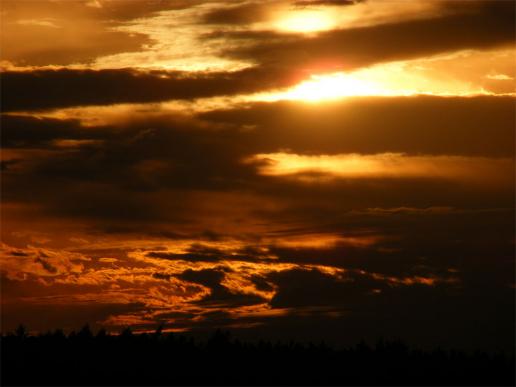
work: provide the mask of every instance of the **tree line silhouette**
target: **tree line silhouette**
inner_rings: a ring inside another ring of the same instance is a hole
[[[324,343],[304,344],[293,342],[271,342],[267,341],[245,342],[232,338],[230,332],[218,330],[202,342],[184,334],[163,333],[161,326],[153,333],[134,334],[128,327],[117,335],[109,334],[103,329],[94,334],[87,325],[79,331],[66,334],[61,330],[30,336],[22,325],[14,332],[1,336],[1,385],[8,385],[261,385],[515,385],[514,354],[477,352],[473,353],[439,349],[428,351],[411,349],[401,341],[385,341],[380,339],[373,347],[361,342],[355,346],[341,349],[332,348]]]

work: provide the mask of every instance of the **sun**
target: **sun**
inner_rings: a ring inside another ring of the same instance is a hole
[[[287,13],[281,16],[275,26],[280,30],[290,32],[300,32],[305,33],[329,30],[335,26],[335,22],[330,14],[321,10],[301,10]]]
[[[343,74],[335,74],[327,76],[312,76],[312,78],[296,86],[288,92],[289,99],[293,99],[309,101],[317,101],[326,99],[330,99],[348,96],[374,95],[380,92],[375,84],[367,81]]]
[[[268,93],[264,95],[259,95],[262,99],[270,101],[283,100],[297,100],[309,102],[315,102],[338,98],[356,96],[387,95],[391,95],[390,91],[385,89],[382,85],[372,80],[353,74],[348,74],[341,72],[321,75],[313,75],[307,80],[287,90],[273,93]]]

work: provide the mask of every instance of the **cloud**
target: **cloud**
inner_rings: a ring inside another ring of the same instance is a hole
[[[43,18],[45,19],[26,19],[18,20],[17,23],[18,24],[25,26],[37,26],[53,28],[60,28],[59,26],[54,23],[51,19]]]
[[[147,112],[150,107],[139,112],[121,112],[108,126],[102,122],[96,126],[83,127],[80,121],[69,119],[38,118],[13,115],[2,115],[2,144],[4,148],[30,149],[34,148],[53,149],[64,140],[95,140],[96,147],[83,150],[85,155],[95,153],[94,149],[105,149],[104,168],[108,165],[108,155],[118,149],[130,150],[132,156],[126,154],[125,161],[131,163],[142,162],[135,170],[136,175],[145,173],[151,176],[150,164],[143,163],[144,158],[156,160],[186,158],[198,152],[203,152],[203,159],[189,160],[203,165],[199,170],[203,175],[224,160],[240,170],[240,158],[261,153],[274,153],[281,149],[300,154],[323,154],[332,155],[346,153],[375,154],[384,153],[404,153],[410,155],[450,155],[492,157],[512,157],[514,137],[513,125],[514,99],[509,97],[444,98],[434,97],[414,97],[410,98],[367,98],[349,99],[312,105],[295,102],[258,103],[239,105],[196,115],[164,110],[151,114]],[[79,116],[94,114],[102,121],[103,112],[85,110]],[[485,127],[492,127],[489,137],[485,135]],[[202,164],[212,153],[214,158],[207,164]],[[152,169],[164,171],[157,163]],[[377,124],[376,117],[382,117],[381,125]],[[218,144],[211,148],[209,144]]]
[[[8,2],[3,15],[12,31],[37,40],[21,45],[22,37],[9,43],[29,65],[95,60],[93,67],[128,64],[136,68],[96,70],[77,65],[52,70],[30,67],[2,73],[2,254],[1,258],[2,326],[10,329],[22,321],[34,329],[78,327],[86,322],[118,330],[124,323],[145,331],[162,322],[171,330],[197,330],[228,326],[254,337],[324,339],[337,343],[393,334],[415,343],[468,345],[473,342],[496,348],[513,345],[514,327],[514,97],[354,97],[311,103],[299,101],[251,102],[240,95],[294,86],[318,70],[364,67],[372,63],[424,56],[417,61],[394,63],[382,76],[398,83],[397,72],[419,74],[418,82],[443,81],[427,90],[455,94],[463,90],[509,90],[512,50],[454,52],[466,48],[504,47],[514,41],[508,2],[397,2],[402,9],[375,0],[336,9],[334,1],[208,3],[187,1],[86,1]],[[330,13],[336,10],[335,30],[306,33],[268,31],[303,7],[319,7]],[[220,52],[255,66],[228,71],[172,71],[140,70],[145,66],[212,66],[212,61],[200,59]],[[65,45],[75,22],[79,45]],[[134,55],[122,53],[145,41],[151,44]]]
[[[2,148],[21,148],[25,149],[38,148],[51,148],[60,144],[64,145],[63,141],[76,141],[78,146],[83,141],[93,141],[98,140],[110,135],[104,130],[86,130],[80,127],[79,122],[72,120],[43,119],[27,116],[16,116],[2,115],[0,118],[3,129],[1,134]]]
[[[450,180],[462,180],[475,181],[485,184],[488,180],[492,184],[512,184],[511,172],[513,168],[512,158],[496,159],[455,156],[408,156],[403,154],[387,153],[370,155],[352,154],[324,155],[301,155],[289,153],[272,153],[270,154],[257,154],[243,161],[247,163],[257,164],[259,173],[268,176],[290,177],[309,182],[323,182],[333,178],[351,179],[400,178],[434,178]]]
[[[106,105],[133,102],[156,102],[176,99],[183,100],[224,95],[232,95],[290,86],[302,79],[302,75],[273,68],[250,68],[234,72],[199,73],[156,71],[135,71],[130,69],[108,70],[40,70],[17,72],[6,71],[2,75],[2,92],[10,97],[3,99],[2,110],[6,112],[13,111],[47,109],[62,107],[88,105]]]
[[[514,137],[513,125],[514,109],[514,99],[510,97],[474,97],[470,98],[418,96],[409,98],[404,97],[380,98],[370,97],[345,99],[317,104],[306,104],[295,102],[258,103],[201,113],[200,118],[215,123],[254,128],[241,136],[240,144],[248,144],[254,149],[254,153],[270,153],[285,149],[301,154],[378,153],[406,153],[412,155],[428,154],[437,155],[461,155],[503,157],[512,157]],[[490,135],[486,136],[485,127],[491,127]]]
[[[319,339],[350,340],[348,335],[338,335],[344,325],[354,333],[374,338],[374,335],[399,333],[400,337],[416,337],[421,329],[428,327],[426,322],[437,304],[444,315],[453,314],[452,330],[456,321],[464,322],[474,317],[476,312],[489,310],[488,303],[495,302],[502,325],[496,322],[499,329],[506,331],[504,313],[507,309],[511,288],[502,284],[511,279],[511,249],[509,228],[502,222],[512,222],[511,212],[485,212],[415,211],[385,210],[350,214],[341,225],[333,224],[332,228],[355,229],[372,225],[398,233],[403,239],[379,241],[377,245],[362,247],[362,251],[344,244],[321,249],[308,246],[269,246],[267,239],[262,242],[278,257],[274,260],[255,262],[250,259],[207,261],[186,261],[179,257],[158,255],[164,250],[159,248],[133,252],[142,259],[119,259],[115,263],[102,261],[99,267],[94,259],[87,261],[80,275],[53,276],[41,265],[38,272],[52,285],[34,285],[39,276],[34,274],[23,281],[26,296],[19,300],[27,309],[36,310],[38,305],[46,305],[50,321],[77,321],[70,316],[80,306],[93,314],[92,303],[111,306],[112,313],[97,318],[97,323],[114,328],[129,323],[140,329],[152,329],[161,320],[175,329],[205,329],[214,326],[241,326],[259,333],[256,327],[266,325],[268,333],[283,332],[286,324],[296,331],[304,322],[326,327]],[[12,300],[20,297],[20,289],[11,281],[2,281],[2,291]],[[3,319],[12,325],[16,319],[25,316],[18,308],[8,307]],[[8,247],[13,259],[25,259],[33,250]],[[154,246],[168,245],[173,248],[181,245],[180,241],[154,241]],[[374,249],[394,245],[403,250],[386,253]],[[492,325],[487,318],[474,320],[487,330]],[[192,249],[215,254],[221,249],[201,248],[194,245]],[[381,321],[386,330],[371,328],[372,321]],[[467,329],[454,337],[464,339],[471,336]],[[467,305],[472,296],[478,301],[473,309]],[[398,331],[391,323],[402,321],[403,329]],[[65,251],[54,250],[55,255],[66,255]],[[506,237],[506,253],[501,248]],[[471,243],[471,235],[476,235],[475,244]],[[457,239],[467,241],[457,246]],[[36,327],[47,326],[42,323],[34,323]],[[461,260],[456,256],[466,256],[468,260]],[[223,239],[212,243],[224,244]]]
[[[201,284],[208,287],[211,291],[210,295],[197,302],[208,307],[209,305],[217,306],[226,305],[232,307],[236,307],[246,305],[261,304],[264,300],[256,294],[247,294],[237,291],[240,289],[229,289],[225,286],[222,283],[225,277],[224,269],[220,270],[212,269],[207,269],[196,271],[188,269],[179,276],[179,278]]]
[[[334,6],[347,6],[356,4],[364,1],[366,0],[298,0],[294,2],[294,6],[299,6],[303,7],[310,6],[319,6],[323,5]]]
[[[98,57],[123,52],[139,51],[145,45],[152,41],[144,34],[132,34],[108,29],[94,22],[67,19],[63,20],[55,19],[51,21],[44,19],[24,19],[14,23],[7,22],[3,16],[4,32],[0,41],[2,45],[2,59],[15,65],[24,66],[65,65],[83,63],[91,63]],[[76,40],[79,35],[81,40]]]
[[[233,6],[217,8],[209,11],[203,15],[202,22],[210,24],[231,24],[236,25],[251,24],[257,22],[266,20],[270,16],[271,10],[275,8],[275,3],[264,1],[266,2],[252,2],[240,4]]]
[[[85,0],[77,1],[29,0],[21,2],[9,0],[3,2],[1,20],[2,18],[3,31],[1,39],[2,51],[2,59],[21,66],[67,65],[93,63],[96,58],[107,55],[138,51],[153,41],[145,32],[125,32],[120,29],[132,19],[150,17],[157,12],[185,8],[199,3],[198,1],[156,0],[132,0],[128,2],[112,1],[91,1]]]
[[[98,304],[94,303],[84,304],[70,304],[65,306],[58,304],[33,304],[17,300],[17,302],[2,303],[2,326],[4,331],[9,331],[14,330],[22,321],[31,331],[44,332],[57,327],[66,331],[76,330],[88,323],[94,329],[100,328],[102,321],[107,319],[110,315],[114,315],[132,312],[136,310],[140,310],[141,306],[133,304]],[[117,332],[120,330],[116,329],[113,331]]]
[[[0,254],[1,268],[2,272],[11,280],[25,280],[28,276],[45,277],[80,274],[84,269],[84,261],[88,261],[89,258],[81,254],[65,251],[58,251],[51,249],[29,246],[23,249],[19,248],[14,248],[2,242]]]
[[[250,60],[256,63],[300,69],[309,69],[314,72],[349,70],[378,63],[412,58],[465,49],[483,49],[512,44],[514,40],[514,21],[512,17],[513,5],[505,1],[479,1],[466,3],[446,2],[442,3],[441,17],[432,16],[415,20],[405,20],[363,27],[330,30],[310,37],[259,31],[227,32],[215,34],[238,40],[245,39],[246,44],[226,50],[226,55],[235,58]]]
[[[291,11],[293,7],[297,7],[301,8],[313,6],[322,6],[326,5],[335,6],[341,6],[352,5],[361,2],[362,0],[312,0],[308,1],[258,1],[244,2],[239,4],[215,8],[202,15],[202,23],[237,26],[241,27],[245,25],[266,22],[276,18],[283,13]]]
[[[334,221],[343,212],[370,208],[423,207],[488,208],[513,206],[512,185],[477,185],[474,181],[490,181],[499,174],[510,183],[512,174],[510,167],[505,174],[501,168],[492,174],[492,165],[505,165],[503,159],[513,157],[513,98],[451,98],[419,97],[403,98],[346,100],[322,105],[309,105],[301,103],[255,103],[195,115],[165,111],[147,120],[126,115],[123,121],[109,125],[84,127],[74,120],[41,119],[17,116],[2,116],[2,133],[3,157],[8,166],[3,175],[4,219],[31,218],[38,216],[71,219],[111,233],[144,233],[160,237],[188,235],[198,239],[205,230],[224,236],[239,234],[251,237],[277,229],[313,225],[300,233],[308,241],[307,232],[335,235],[334,230],[320,229],[321,224]],[[334,179],[326,184],[304,184],[298,180],[259,175],[261,165],[242,164],[241,160],[257,154],[296,154],[303,160],[312,160],[317,154],[338,162],[342,154],[357,153],[366,159],[378,154],[402,152],[407,156],[396,157],[397,161],[424,160],[433,172],[417,175],[405,174],[393,180],[388,168],[373,179]],[[190,259],[215,259],[215,252],[180,252]],[[64,140],[73,141],[74,147],[58,147]],[[452,168],[435,169],[434,161]],[[357,237],[352,231],[336,238]],[[280,235],[284,245],[289,242],[285,235]],[[35,186],[39,188],[37,198],[32,194]],[[492,128],[486,137],[485,127]],[[240,256],[246,253],[233,251]]]

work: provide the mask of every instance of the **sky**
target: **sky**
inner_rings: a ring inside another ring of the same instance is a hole
[[[167,331],[199,332],[217,327],[234,330],[247,337],[322,340],[339,345],[384,337],[400,338],[414,345],[497,349],[514,349],[514,252],[515,2],[492,0],[266,0],[260,1],[142,0],[3,0],[0,11],[1,124],[1,329],[5,332],[22,323],[35,332],[58,328],[77,329],[85,323],[115,332],[128,325],[137,331],[153,330],[162,323]]]

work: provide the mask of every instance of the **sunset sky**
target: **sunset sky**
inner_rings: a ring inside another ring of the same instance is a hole
[[[347,343],[384,336],[399,337],[413,344],[497,349],[514,347],[514,228],[515,62],[515,2],[491,0],[291,0],[265,1],[137,0],[2,0],[0,46],[2,129],[1,298],[2,332],[23,323],[36,332],[54,328],[75,329],[86,323],[116,332],[126,325],[138,331],[152,330],[162,322],[171,331],[195,331],[219,327],[235,329],[252,337],[292,338]]]

